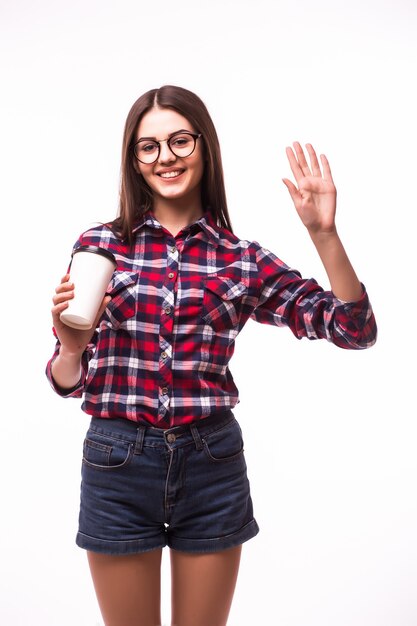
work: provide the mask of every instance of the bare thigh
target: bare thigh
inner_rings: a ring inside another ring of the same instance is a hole
[[[226,626],[238,575],[241,552],[241,545],[237,547],[215,553],[205,554],[193,554],[171,550],[172,594],[172,626]]]
[[[139,554],[122,556],[112,556],[88,551],[88,560],[97,598],[103,618],[105,626],[157,626],[161,625],[160,608],[160,586],[162,549]]]

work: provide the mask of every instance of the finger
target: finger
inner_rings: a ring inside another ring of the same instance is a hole
[[[305,176],[299,164],[292,148],[290,147],[286,147],[286,152],[290,167],[296,181],[299,185],[301,179]]]
[[[294,203],[299,200],[301,196],[300,195],[299,191],[295,185],[288,179],[282,178],[284,179],[282,179],[287,188]]]
[[[52,315],[55,320],[59,320],[60,314],[68,307],[69,303],[70,302],[66,301],[55,305],[51,310]]]
[[[55,305],[59,304],[63,302],[66,302],[74,297],[74,291],[71,289],[61,292],[57,293],[53,296],[52,300],[54,304]]]
[[[62,280],[59,286],[55,289],[55,293],[61,293],[65,291],[71,290],[75,287],[74,286],[73,282],[67,281],[63,282]]]
[[[326,156],[323,154],[321,154],[320,157],[323,168],[323,172],[325,180],[329,180],[334,184],[330,167],[329,163]]]
[[[303,150],[300,143],[298,142],[294,142],[294,147],[299,164],[304,175],[305,176],[311,176],[312,173],[308,164]]]
[[[67,299],[65,302],[59,302],[52,307],[51,311],[52,315],[57,315],[59,318],[59,314],[67,308],[69,303]]]
[[[322,177],[322,174],[318,159],[315,151],[312,145],[310,144],[306,144],[306,147],[309,154],[311,165],[312,172],[314,176],[317,176]]]

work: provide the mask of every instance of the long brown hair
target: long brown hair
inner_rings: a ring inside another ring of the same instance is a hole
[[[132,243],[133,238],[132,229],[143,213],[152,207],[153,199],[151,190],[137,170],[133,148],[136,138],[136,131],[144,114],[154,107],[172,109],[187,118],[197,132],[201,133],[204,145],[205,166],[201,187],[201,196],[203,208],[209,211],[219,226],[232,230],[230,218],[228,213],[221,156],[219,142],[214,125],[205,105],[197,95],[190,91],[177,86],[165,85],[158,89],[153,89],[140,96],[133,105],[127,117],[124,131],[122,151],[120,198],[118,216],[111,226],[121,237]]]

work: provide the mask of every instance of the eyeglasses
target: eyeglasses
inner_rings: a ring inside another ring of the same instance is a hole
[[[166,142],[168,147],[172,153],[176,156],[183,158],[189,157],[195,150],[197,139],[201,137],[202,133],[192,133],[188,131],[178,131],[165,140],[158,141],[150,139],[143,138],[134,144],[133,150],[136,157],[142,164],[153,164],[159,157],[161,143]]]

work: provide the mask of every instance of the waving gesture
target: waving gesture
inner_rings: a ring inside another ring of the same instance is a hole
[[[316,153],[311,144],[305,144],[311,161],[309,166],[302,147],[298,142],[293,142],[294,149],[288,147],[286,151],[290,166],[298,187],[288,179],[284,178],[283,181],[289,192],[299,215],[303,223],[311,234],[320,232],[329,233],[335,231],[336,190],[327,158],[323,155],[320,156],[323,172],[322,173]]]

